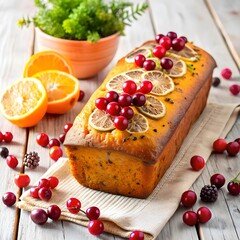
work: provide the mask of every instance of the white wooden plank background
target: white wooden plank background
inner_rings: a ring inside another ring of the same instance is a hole
[[[177,1],[171,0],[149,0],[150,8],[138,21],[133,23],[131,28],[126,27],[126,36],[121,38],[116,56],[106,69],[93,78],[80,81],[81,88],[85,91],[86,95],[83,102],[77,104],[72,111],[59,117],[48,115],[35,127],[28,130],[18,128],[9,123],[0,116],[0,132],[11,131],[14,135],[14,144],[9,145],[10,152],[18,157],[20,162],[25,152],[37,151],[41,157],[41,166],[34,170],[25,170],[31,177],[33,184],[40,177],[53,162],[48,156],[48,150],[40,147],[35,143],[36,135],[40,132],[47,132],[50,137],[58,137],[63,131],[63,125],[67,122],[71,122],[86,102],[93,91],[98,87],[111,67],[116,63],[117,59],[123,56],[133,48],[154,37],[156,33],[166,33],[172,30],[181,35],[185,35],[196,44],[210,52],[216,59],[218,66],[213,75],[219,76],[220,70],[226,66],[233,70],[234,77],[239,84],[239,69],[227,45],[230,41],[224,41],[229,37],[235,52],[239,55],[239,44],[240,34],[238,30],[239,24],[240,0],[232,0],[230,5],[228,0],[198,0],[194,1],[188,0]],[[17,19],[34,12],[33,1],[25,0],[18,1],[14,0],[0,0],[0,14],[1,18],[0,31],[0,68],[1,90],[22,75],[23,68],[28,58],[32,53],[34,44],[33,37],[33,28],[20,30],[16,25]],[[182,213],[186,210],[180,207],[159,235],[158,240],[173,239],[225,239],[234,240],[240,239],[240,210],[239,197],[230,197],[225,188],[220,193],[218,201],[213,205],[209,205],[214,214],[214,218],[208,224],[200,225],[199,229],[185,226],[182,222]],[[29,212],[19,211],[19,220],[15,208],[6,208],[1,201],[0,206],[0,239],[6,240],[11,239],[33,239],[95,239],[123,239],[106,233],[97,238],[90,235],[86,228],[69,222],[62,222],[48,223],[43,226],[36,226],[29,218]],[[230,158],[225,155],[212,155],[203,173],[193,186],[194,190],[199,193],[202,186],[209,183],[209,179],[212,174],[221,171],[229,181],[234,175],[236,170],[240,170],[240,158]],[[15,170],[8,169],[4,160],[0,160],[1,171],[0,178],[0,195],[7,191],[19,192],[12,180],[14,175],[22,170],[20,166]],[[240,136],[240,118],[226,138],[230,141]],[[220,89],[211,89],[215,93],[219,91],[224,94],[228,94],[227,89],[232,82],[222,81]],[[203,203],[197,201],[194,210]],[[239,97],[232,97],[233,101],[239,101]],[[239,15],[231,14],[232,10]],[[135,0],[134,4],[143,0]],[[217,20],[221,21],[221,29]],[[214,9],[215,16],[210,10]],[[200,233],[199,238],[197,229]]]

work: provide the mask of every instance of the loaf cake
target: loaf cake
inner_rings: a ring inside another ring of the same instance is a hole
[[[82,110],[76,117],[72,127],[66,135],[64,143],[72,174],[81,185],[97,190],[131,197],[144,198],[149,196],[171,164],[191,126],[198,118],[206,104],[209,91],[211,86],[212,74],[216,64],[213,58],[206,52],[198,47],[187,42],[183,50],[179,51],[169,49],[165,56],[173,61],[173,68],[169,70],[163,68],[159,59],[153,55],[153,50],[157,45],[155,41],[148,41],[118,61],[109,73],[101,85],[93,94]],[[98,109],[96,103],[97,99],[106,98],[106,94],[111,90],[118,92],[119,97],[122,93],[123,85],[128,79],[136,82],[137,88],[141,90],[141,83],[145,80],[152,82],[153,87],[150,93],[145,94],[146,100],[144,106],[138,106],[132,102],[131,107],[134,113],[133,119],[128,120],[127,129],[119,129],[113,117],[106,110]],[[136,64],[136,57],[139,53],[147,59],[155,62],[155,69],[148,70]]]

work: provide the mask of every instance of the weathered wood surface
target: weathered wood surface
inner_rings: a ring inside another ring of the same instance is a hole
[[[79,103],[67,114],[58,117],[47,115],[36,127],[28,129],[21,129],[14,126],[0,116],[0,132],[11,131],[14,136],[14,143],[8,145],[11,154],[16,155],[21,163],[25,152],[37,151],[41,157],[41,166],[34,170],[25,170],[31,177],[33,185],[52,163],[48,155],[48,150],[40,147],[35,143],[36,135],[40,132],[47,132],[50,137],[58,137],[62,133],[64,124],[72,121],[93,92],[100,84],[111,67],[115,64],[118,59],[134,48],[151,38],[157,33],[165,33],[172,30],[182,35],[186,35],[192,41],[212,54],[217,61],[218,67],[214,72],[214,76],[220,76],[220,70],[225,67],[231,68],[235,77],[239,76],[239,67],[232,57],[231,48],[240,56],[239,42],[240,34],[238,30],[239,21],[234,20],[236,16],[228,11],[240,14],[239,0],[231,1],[223,0],[219,1],[211,0],[184,0],[180,1],[170,0],[149,0],[149,11],[137,21],[133,23],[131,28],[126,28],[126,36],[121,38],[116,56],[106,69],[93,78],[80,81],[81,88],[85,91],[86,95],[83,102]],[[22,76],[23,68],[27,60],[34,50],[34,33],[33,28],[20,30],[17,26],[17,20],[34,12],[33,1],[25,0],[12,0],[8,1],[0,0],[0,13],[1,17],[0,32],[0,67],[1,91],[12,82]],[[198,228],[185,226],[182,222],[182,213],[186,210],[180,207],[159,235],[158,240],[179,239],[224,239],[235,240],[240,239],[240,204],[239,197],[230,197],[225,187],[220,193],[219,200],[214,204],[209,205],[215,217],[207,224],[198,226]],[[75,224],[63,221],[37,226],[30,220],[28,211],[19,211],[14,208],[6,208],[0,201],[0,239],[6,240],[11,239],[34,239],[38,240],[45,239],[97,239],[88,233],[86,228]],[[203,173],[192,187],[198,194],[204,184],[208,184],[210,176],[219,171],[226,176],[227,181],[233,178],[240,169],[240,157],[230,158],[226,155],[212,155]],[[0,164],[1,171],[0,178],[0,196],[7,191],[12,191],[20,195],[20,190],[13,184],[13,178],[16,173],[23,171],[20,164],[14,171],[8,167],[2,158]],[[228,141],[240,137],[240,117],[227,137]],[[222,81],[220,89],[211,89],[214,94],[221,90],[225,94],[229,94],[227,89],[232,82]],[[122,238],[108,234],[103,234],[99,239],[122,239]],[[240,97],[232,97],[233,102],[240,102]],[[193,209],[196,210],[202,204],[199,200]],[[216,101],[224,101],[224,97],[216,97]],[[227,37],[231,40],[232,44],[229,49]],[[219,29],[219,19],[222,24]],[[214,8],[215,15],[211,13]],[[133,2],[143,2],[141,0]],[[239,85],[239,77],[237,80]]]

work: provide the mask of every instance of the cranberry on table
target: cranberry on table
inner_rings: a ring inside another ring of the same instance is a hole
[[[228,68],[224,68],[221,72],[221,74],[224,79],[229,80],[230,79],[232,75],[232,71]]]
[[[67,133],[63,133],[59,135],[59,141],[62,143],[64,143],[65,138],[66,134]]]
[[[161,34],[157,34],[155,37],[155,40],[158,44],[160,40],[160,39],[166,35]]]
[[[82,101],[85,95],[85,92],[81,90],[80,91],[80,92],[78,100],[79,102]]]
[[[226,149],[228,153],[229,156],[236,156],[238,153],[240,149],[240,144],[239,146],[238,142],[234,141],[235,142],[229,142],[226,147]]]
[[[57,146],[54,146],[50,148],[49,154],[50,158],[54,160],[55,161],[56,161],[61,157],[63,156],[63,152],[61,148]]]
[[[50,205],[47,209],[47,213],[49,218],[53,220],[58,220],[61,215],[61,208],[60,210],[59,206],[55,205]]]
[[[200,171],[205,166],[205,162],[204,158],[203,158],[200,156],[196,155],[191,158],[190,163],[192,167],[192,169],[196,171]]]
[[[221,153],[223,153],[226,149],[227,143],[225,139],[220,138],[216,140],[213,142],[213,148],[214,152]]]
[[[210,212],[209,208],[205,207],[201,207],[197,210],[197,214],[198,220],[200,223],[205,223],[209,221],[211,219],[212,215],[211,210]]]
[[[42,200],[47,201],[51,199],[52,195],[52,193],[50,189],[45,187],[43,187],[39,189],[38,194],[39,198]]]
[[[20,188],[27,187],[30,183],[30,178],[27,174],[21,173],[19,174],[14,177],[14,181],[16,185]]]
[[[101,97],[97,98],[95,102],[95,106],[100,110],[106,110],[106,108],[108,104],[109,103],[105,97]]]
[[[114,118],[114,125],[116,129],[123,131],[127,129],[128,125],[128,119],[126,117],[122,116],[118,116]]]
[[[71,198],[67,200],[66,204],[67,208],[70,213],[76,214],[80,211],[81,207],[81,202],[77,199],[75,198]]]
[[[53,189],[57,187],[59,183],[59,179],[58,178],[54,176],[50,176],[48,179],[50,188]]]
[[[4,138],[4,137],[1,131],[0,132],[0,142],[2,142]]]
[[[184,49],[185,45],[185,41],[181,38],[176,38],[172,40],[172,46],[173,50],[178,51],[180,51]]]
[[[31,212],[30,216],[33,222],[39,225],[42,225],[46,223],[48,218],[48,216],[45,210],[38,208],[37,209],[33,209]]]
[[[136,230],[132,232],[131,233],[129,239],[130,240],[144,240],[144,233],[142,231]]]
[[[166,36],[167,36],[172,40],[176,38],[177,38],[177,36],[176,32],[170,31],[169,31]]]
[[[230,194],[234,196],[235,196],[239,195],[240,191],[240,183],[238,182],[230,181],[227,186],[227,188]]]
[[[49,143],[49,138],[47,134],[45,133],[40,133],[39,135],[38,133],[36,140],[39,145],[43,147],[46,147]]]
[[[168,70],[172,68],[173,66],[173,61],[170,59],[166,57],[165,57],[161,59],[160,62],[162,68]]]
[[[153,85],[151,81],[145,80],[141,82],[140,87],[138,91],[142,93],[147,94],[151,92],[153,87]]]
[[[50,183],[48,179],[44,178],[43,178],[39,180],[38,185],[39,188],[45,187],[48,188],[50,187]]]
[[[6,158],[9,154],[9,152],[8,148],[4,147],[0,147],[0,155],[2,158]]]
[[[152,59],[148,59],[146,60],[145,60],[143,64],[143,68],[148,71],[154,70],[156,66],[156,65],[155,61],[151,60]]]
[[[132,101],[134,105],[139,107],[144,105],[146,102],[146,97],[143,93],[137,92],[137,93],[133,95]]]
[[[130,94],[126,93],[123,93],[119,96],[118,101],[118,102],[121,107],[130,106],[132,103],[132,96]]]
[[[240,85],[234,84],[229,87],[229,91],[235,96],[239,94],[240,90]]]
[[[100,211],[99,208],[98,208],[94,206],[90,207],[86,210],[86,215],[90,220],[94,220],[98,219],[100,215]]]
[[[154,56],[160,59],[164,57],[166,54],[166,48],[163,46],[159,45],[155,47],[154,47],[152,52]]]
[[[123,87],[122,88],[125,93],[127,93],[131,95],[135,93],[137,89],[137,87],[136,83],[132,80],[128,80],[123,83]]]
[[[215,87],[218,87],[220,85],[221,81],[218,77],[214,77],[212,81],[212,85]]]
[[[159,44],[165,48],[167,50],[169,50],[171,48],[172,42],[171,38],[167,37],[169,36],[165,36],[161,38],[159,42]]]
[[[103,221],[97,220],[91,220],[88,225],[88,230],[91,234],[97,236],[95,235],[100,235],[104,230],[104,226],[102,222]]]
[[[65,124],[63,129],[65,133],[67,133],[73,125],[73,123],[68,123],[66,124]]]
[[[13,134],[10,132],[5,132],[3,136],[4,141],[7,143],[8,143],[12,142],[13,138]]]
[[[191,207],[195,204],[197,200],[197,196],[195,192],[191,190],[188,190],[184,192],[183,193],[181,197],[181,202],[184,207]]]
[[[190,226],[194,226],[197,222],[198,220],[197,215],[198,214],[193,211],[188,211],[184,213],[183,216],[183,222],[186,224]]]
[[[35,187],[31,187],[30,191],[30,195],[34,198],[39,199],[39,197],[38,193],[40,188],[37,186],[33,186]]]
[[[132,108],[128,106],[124,107],[123,107],[120,112],[120,115],[123,116],[129,120],[134,116],[134,112]]]
[[[10,192],[6,192],[2,197],[2,200],[5,205],[9,207],[15,204],[16,200],[16,195],[14,193]]]
[[[117,102],[118,100],[119,95],[118,94],[116,91],[111,91],[107,92],[106,96],[106,100],[109,102]]]
[[[137,54],[134,59],[135,63],[138,67],[143,67],[143,64],[146,59],[146,57],[145,56],[141,54]]]
[[[13,169],[17,167],[18,163],[18,159],[13,155],[8,155],[6,158],[7,165],[11,168]]]
[[[120,112],[121,108],[119,104],[120,103],[114,102],[112,102],[108,104],[106,109],[107,113],[111,115],[112,116],[118,116]]]
[[[60,146],[60,141],[58,139],[54,138],[52,138],[49,142],[48,146],[49,144],[49,148],[53,147],[54,146]]]
[[[210,179],[210,181],[211,185],[215,185],[219,190],[225,183],[225,177],[221,174],[217,173],[217,174],[212,175]]]

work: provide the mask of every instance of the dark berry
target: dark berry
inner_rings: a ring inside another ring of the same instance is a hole
[[[9,207],[15,204],[16,200],[16,197],[14,193],[10,192],[6,192],[2,197],[2,200],[5,205]]]
[[[181,202],[184,207],[191,207],[195,204],[197,200],[197,196],[195,192],[191,190],[187,190],[189,191],[185,191],[182,195],[181,198]]]
[[[151,60],[152,59],[148,59],[146,60],[145,60],[143,64],[143,68],[148,71],[154,70],[156,66],[156,65],[155,61]]]
[[[181,38],[176,38],[172,40],[172,46],[173,50],[178,51],[184,50],[183,49],[185,46],[185,41]]]
[[[7,143],[8,143],[12,142],[13,136],[14,135],[10,132],[5,132],[5,134],[3,136],[4,141]]]
[[[160,62],[162,68],[168,70],[172,68],[173,66],[173,61],[169,58],[165,57],[161,59]]]
[[[126,93],[123,93],[119,96],[118,101],[118,102],[121,107],[130,106],[132,103],[132,96],[130,94]]]
[[[200,171],[205,165],[205,160],[200,156],[196,155],[192,157],[190,161],[190,163],[192,167],[192,169],[196,171]]]
[[[188,41],[188,39],[184,36],[179,37],[182,38],[186,44]]]
[[[53,147],[54,146],[60,146],[60,141],[58,139],[54,138],[52,138],[49,142],[49,148]]]
[[[0,147],[0,155],[2,158],[6,158],[9,154],[9,152],[8,148],[4,147]]]
[[[239,146],[240,144],[240,138],[238,138],[233,141],[238,142]]]
[[[102,222],[103,221],[97,220],[91,220],[88,225],[88,231],[93,235],[100,235],[104,230],[104,226]]]
[[[190,226],[194,226],[197,222],[198,218],[197,220],[197,214],[193,211],[188,211],[184,213],[183,216],[183,222],[188,225]]]
[[[212,83],[212,84],[214,87],[218,87],[219,86],[221,81],[218,77],[214,77]]]
[[[230,181],[227,186],[227,188],[230,194],[234,196],[235,196],[239,195],[240,191],[240,183],[236,182]]]
[[[146,102],[146,97],[143,93],[137,92],[137,93],[133,95],[132,101],[134,105],[139,107],[144,105]]]
[[[45,210],[39,208],[37,209],[32,210],[30,216],[33,222],[39,225],[42,225],[46,223],[48,218],[48,216]]]
[[[100,215],[100,211],[99,208],[98,208],[94,206],[90,207],[86,210],[86,215],[89,219],[90,220],[94,220],[98,219]]]
[[[109,102],[117,102],[118,100],[119,95],[118,94],[116,91],[111,91],[107,92],[106,96],[106,100]]]
[[[59,135],[59,140],[63,145],[64,142],[66,133],[63,133]]]
[[[61,209],[56,205],[50,205],[47,209],[47,213],[49,218],[53,220],[58,220],[61,215]]]
[[[225,177],[222,175],[218,173],[213,175],[212,175],[210,179],[210,180],[211,185],[215,185],[219,190],[225,183]]]
[[[226,149],[227,143],[225,139],[220,138],[216,140],[215,140],[213,144],[213,148],[214,152],[221,153],[223,153]]]
[[[235,142],[229,142],[226,147],[227,153],[228,151],[229,156],[236,156],[238,153],[240,149],[240,144],[239,146],[238,142],[234,141]]]
[[[201,207],[197,210],[197,214],[198,220],[200,223],[205,223],[209,221],[211,219],[212,215],[211,210],[210,212],[209,208],[205,207]]]
[[[221,74],[223,78],[228,80],[229,79],[230,79],[232,75],[232,71],[228,68],[224,68],[221,72]]]
[[[205,202],[214,202],[216,201],[218,197],[218,193],[217,188],[215,185],[206,185],[201,189],[200,196],[201,200]]]
[[[78,100],[79,102],[82,101],[85,95],[85,92],[81,90],[80,91],[80,92]]]
[[[130,240],[144,240],[144,233],[142,231],[136,230],[132,232],[131,233],[129,239]]]
[[[167,36],[172,40],[177,38],[177,36],[176,32],[170,31],[169,31],[166,36]]]

